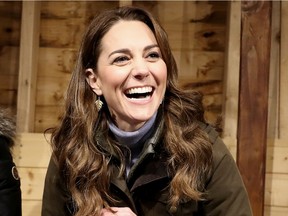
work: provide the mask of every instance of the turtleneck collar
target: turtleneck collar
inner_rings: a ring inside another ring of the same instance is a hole
[[[142,127],[135,131],[130,132],[124,131],[120,129],[110,120],[108,120],[108,124],[109,128],[115,136],[117,140],[118,140],[120,144],[125,145],[129,148],[134,148],[138,146],[135,146],[141,138],[145,136],[149,131],[149,129],[151,129],[156,119],[157,113],[156,111],[154,114]]]

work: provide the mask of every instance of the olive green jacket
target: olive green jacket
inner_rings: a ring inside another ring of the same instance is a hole
[[[166,158],[157,154],[156,146],[163,141],[161,137],[163,122],[156,129],[152,138],[146,141],[145,148],[137,162],[132,168],[128,177],[118,178],[119,169],[112,164],[114,172],[113,172],[110,186],[112,194],[120,200],[116,207],[129,207],[139,216],[164,216],[168,215],[191,216],[203,215],[212,216],[250,216],[252,215],[247,193],[236,165],[230,153],[214,129],[210,126],[201,123],[201,127],[207,132],[213,145],[213,170],[211,176],[207,179],[206,184],[207,200],[197,202],[193,200],[184,201],[177,207],[170,206],[167,201],[169,197],[167,187],[171,179],[167,174]],[[73,209],[71,198],[63,185],[61,178],[59,176],[57,167],[51,159],[47,172],[43,197],[42,216],[57,216],[72,215]]]

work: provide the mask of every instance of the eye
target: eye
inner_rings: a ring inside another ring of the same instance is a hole
[[[123,65],[130,60],[128,56],[120,56],[118,57],[113,60],[113,64],[119,65]]]
[[[146,58],[148,58],[150,60],[154,61],[158,60],[161,56],[159,52],[154,51],[149,53],[148,54]]]

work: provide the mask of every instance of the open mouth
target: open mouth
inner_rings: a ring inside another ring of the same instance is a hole
[[[125,91],[125,94],[127,98],[132,99],[142,99],[146,98],[151,97],[151,96],[153,93],[154,89],[150,86],[151,87],[143,87],[131,88]]]

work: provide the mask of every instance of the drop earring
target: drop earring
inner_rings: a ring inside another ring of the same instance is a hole
[[[103,105],[103,103],[100,98],[100,96],[97,96],[97,98],[95,102],[96,107],[98,112],[100,111]]]

